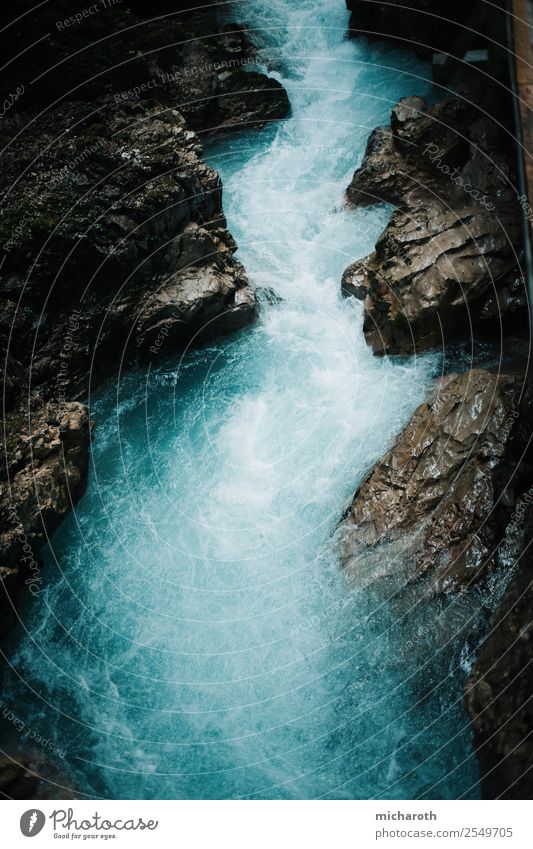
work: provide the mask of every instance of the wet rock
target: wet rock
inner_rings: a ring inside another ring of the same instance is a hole
[[[159,292],[147,300],[138,323],[138,338],[141,349],[148,355],[168,355],[168,349],[182,345],[188,340],[197,343],[235,330],[250,322],[255,315],[256,305],[255,294],[249,285],[243,269],[239,277],[237,264],[227,267],[220,268],[215,265],[206,266],[199,272],[192,268],[181,271],[169,278]]]
[[[91,423],[87,407],[80,403],[70,401],[61,406],[49,403],[27,414],[19,412],[10,415],[7,429],[13,434],[11,443],[3,447],[10,461],[8,472],[0,482],[0,562],[8,563],[10,567],[26,572],[24,555],[28,555],[36,561],[39,549],[45,540],[45,534],[52,532],[77,499],[83,494],[86,484]]]
[[[179,61],[166,68],[163,85],[167,101],[177,106],[185,117],[189,126],[202,134],[209,134],[239,127],[243,130],[259,127],[270,121],[286,117],[290,110],[287,92],[279,82],[259,71],[255,59],[255,52],[239,31],[219,37],[214,51],[213,39],[197,40],[183,46]]]
[[[474,92],[464,87],[459,94],[431,106],[422,97],[404,97],[392,109],[390,126],[377,128],[371,135],[360,167],[356,171],[346,193],[351,205],[367,205],[383,200],[403,207],[415,205],[422,199],[456,208],[473,203],[491,211],[504,202],[512,202],[516,195],[513,185],[507,138],[498,122],[487,117],[482,108],[476,105]]]
[[[428,576],[435,589],[440,590],[471,584],[490,572],[496,564],[495,555],[515,500],[513,488],[513,464],[519,452],[513,439],[519,432],[519,401],[523,383],[521,376],[501,375],[474,369],[458,376],[450,376],[438,385],[432,398],[417,409],[404,431],[359,487],[340,532],[341,554],[344,564],[357,579],[364,574],[369,552],[377,552],[378,558],[392,569],[401,567],[383,556],[392,541],[394,549],[403,546],[401,565],[408,566],[408,580]]]
[[[465,97],[452,97],[430,108],[423,97],[403,97],[392,110],[390,126],[377,128],[370,136],[361,166],[356,171],[347,191],[348,200],[353,205],[367,205],[381,201],[406,206],[422,199],[449,201],[454,194],[455,184],[449,176],[455,170],[458,175],[472,153],[470,135],[472,127],[482,114],[471,102],[471,92],[465,92]]]
[[[220,119],[218,129],[246,129],[260,126],[269,122],[287,117],[290,111],[290,106],[288,96],[282,85],[275,79],[254,71],[236,71],[229,74],[219,76],[219,94],[218,103]]]
[[[502,321],[525,324],[527,313],[526,291],[515,248],[519,238],[520,215],[511,178],[511,169],[501,128],[479,114],[466,97],[455,97],[429,108],[422,98],[404,98],[393,108],[390,128],[379,128],[371,135],[361,167],[356,171],[347,195],[352,206],[385,201],[399,205],[371,255],[352,264],[342,277],[342,291],[365,301],[364,335],[376,354],[410,354],[417,350],[444,345],[479,329],[488,334],[500,331]]]
[[[445,345],[460,337],[468,337],[472,326],[497,315],[498,319],[508,311],[523,311],[525,294],[521,277],[513,295],[499,297],[499,288],[516,267],[515,241],[518,237],[518,223],[511,211],[502,210],[499,217],[474,207],[450,210],[440,205],[427,203],[402,211],[396,211],[377,242],[374,253],[347,268],[342,279],[342,291],[363,300],[365,308],[364,331],[368,343],[376,354],[411,354],[415,351]]]
[[[514,561],[517,565],[511,582],[489,625],[487,636],[465,688],[465,701],[474,731],[474,741],[480,766],[480,780],[483,797],[489,799],[533,799],[533,777],[531,767],[533,760],[533,667],[531,660],[533,645],[533,595],[531,545],[533,533],[533,490],[531,489],[518,504],[511,523],[513,535],[519,534],[521,541],[520,549]]]
[[[211,322],[215,312],[229,314],[217,325],[222,333],[252,321],[254,296],[240,265],[231,258],[236,246],[225,227],[220,176],[200,159],[199,141],[176,110],[126,103],[117,108],[106,101],[99,116],[88,115],[85,105],[73,103],[59,107],[52,119],[45,116],[33,143],[27,145],[28,170],[21,180],[21,194],[10,194],[0,226],[0,241],[12,242],[2,269],[4,325],[18,323],[17,352],[27,368],[31,359],[33,383],[57,395],[60,370],[63,396],[80,396],[90,377],[94,385],[109,374],[111,363],[131,364],[146,350],[132,331],[148,297],[170,291],[178,301],[178,273],[188,281],[182,306],[181,332],[175,344],[183,345],[197,334],[199,325]],[[63,149],[53,144],[57,123],[72,129],[66,136]],[[9,162],[5,182],[15,178],[26,160]],[[249,308],[242,308],[244,288]],[[14,130],[24,118],[18,117],[12,123]],[[223,281],[218,288],[213,285],[214,278]],[[25,226],[12,233],[22,219]],[[41,156],[42,145],[51,147]],[[166,354],[173,353],[168,340]],[[29,169],[33,157],[38,164]],[[195,306],[191,309],[192,288]]]
[[[242,25],[220,24],[214,7],[172,4],[171,12],[188,12],[140,22],[125,4],[85,18],[82,26],[61,23],[73,14],[68,0],[53,0],[36,10],[31,2],[6,0],[0,13],[4,24],[18,18],[11,27],[0,27],[0,44],[9,69],[1,82],[5,92],[21,90],[2,122],[0,245],[5,249],[0,278],[0,343],[5,351],[6,399],[4,467],[0,479],[0,628],[4,633],[16,618],[14,609],[23,586],[40,591],[40,547],[85,489],[90,422],[80,398],[115,371],[246,326],[255,317],[256,299],[242,266],[232,257],[237,247],[225,224],[220,176],[201,159],[202,149],[194,129],[204,133],[259,125],[287,114],[289,99],[279,83],[258,72],[254,48]],[[36,79],[35,66],[50,69]],[[30,63],[24,48],[33,44]]]
[[[0,476],[0,635],[5,634],[16,622],[16,608],[23,586],[33,595],[38,595],[43,587],[40,554],[42,545],[85,491],[87,476],[91,424],[87,407],[77,402],[66,402],[60,406],[35,398],[32,403],[29,413],[22,408],[7,415],[4,421],[6,438],[1,447],[6,463]]]

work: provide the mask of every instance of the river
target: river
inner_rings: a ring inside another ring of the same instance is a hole
[[[250,279],[263,291],[260,318],[253,327],[146,371],[127,374],[100,389],[90,403],[96,425],[88,490],[46,549],[45,591],[23,612],[24,626],[15,633],[8,699],[26,724],[57,745],[56,764],[88,796],[119,798],[477,798],[477,769],[461,693],[468,666],[466,642],[475,601],[418,598],[415,590],[357,586],[339,565],[334,531],[358,483],[423,398],[441,363],[435,354],[404,361],[374,358],[363,339],[361,303],[340,296],[340,276],[349,262],[370,252],[391,208],[346,210],[343,195],[373,127],[387,122],[391,107],[403,94],[431,94],[428,67],[412,54],[378,43],[346,41],[347,14],[342,0],[275,0],[266,5],[249,0],[245,15],[263,58],[289,91],[292,116],[275,126],[224,139],[206,150],[206,159],[223,174],[225,213]],[[241,6],[232,19],[245,17]]]

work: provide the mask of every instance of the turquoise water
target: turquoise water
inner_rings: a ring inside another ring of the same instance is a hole
[[[473,601],[429,601],[388,583],[359,587],[340,569],[334,532],[356,486],[424,396],[439,363],[434,355],[402,362],[374,358],[363,341],[361,304],[340,298],[340,275],[351,260],[369,253],[391,210],[345,210],[343,194],[373,127],[386,121],[392,105],[403,94],[429,92],[426,67],[410,54],[343,39],[348,17],[342,0],[274,0],[266,16],[260,3],[246,3],[246,15],[262,53],[290,92],[292,117],[273,128],[220,142],[205,154],[222,173],[227,222],[239,245],[239,257],[255,284],[278,295],[265,300],[256,326],[146,372],[130,374],[100,390],[91,405],[96,427],[88,492],[56,534],[47,552],[46,589],[23,616],[29,634],[18,634],[8,692],[21,717],[65,752],[57,764],[88,795],[128,798],[475,798],[477,776],[461,694]]]

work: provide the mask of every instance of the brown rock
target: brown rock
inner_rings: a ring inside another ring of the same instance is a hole
[[[115,364],[133,365],[148,350],[132,330],[149,297],[157,299],[166,288],[178,302],[177,274],[189,281],[181,312],[180,330],[165,347],[166,355],[172,354],[171,342],[181,346],[197,335],[199,325],[212,323],[213,314],[225,312],[225,320],[218,323],[221,332],[245,325],[253,319],[255,298],[241,266],[231,258],[236,246],[225,225],[220,176],[200,159],[200,143],[177,110],[157,108],[145,103],[106,104],[104,131],[101,119],[87,118],[87,106],[75,103],[61,105],[52,118],[43,116],[39,134],[27,139],[27,148],[41,165],[25,175],[22,190],[26,199],[25,227],[20,230],[1,270],[5,299],[0,305],[0,332],[14,349],[11,371],[31,365],[32,385],[56,397],[81,397],[90,377],[93,387],[108,375]],[[0,223],[0,237],[12,238],[13,222],[20,220],[19,198],[11,195],[6,202],[7,213]],[[66,150],[58,151],[51,142],[59,125],[77,128],[66,135]],[[11,162],[5,177],[14,177],[21,163]],[[58,375],[62,361],[66,364],[59,394]],[[195,293],[195,308],[191,309],[191,285]],[[249,309],[242,308],[245,287]],[[224,279],[218,288],[213,286],[213,278]],[[38,266],[32,259],[41,250]],[[31,267],[30,284],[24,282]],[[89,226],[87,237],[79,239]],[[41,147],[50,148],[41,156]]]
[[[197,269],[193,268],[184,269],[168,279],[157,294],[148,299],[140,317],[138,327],[139,345],[147,356],[168,355],[169,351],[190,339],[195,343],[236,330],[253,319],[256,308],[256,299],[242,268],[233,262],[221,268],[214,264]]]
[[[38,591],[39,547],[85,489],[90,424],[86,407],[76,402],[119,367],[126,368],[158,355],[169,356],[179,347],[242,327],[254,319],[257,300],[241,265],[232,258],[237,246],[225,226],[220,175],[201,159],[202,149],[194,129],[204,132],[261,124],[287,115],[290,103],[281,84],[254,70],[246,74],[256,52],[242,25],[220,24],[215,9],[182,7],[188,14],[138,21],[128,8],[111,8],[105,16],[90,16],[82,27],[67,27],[56,39],[57,23],[70,15],[68,0],[51,0],[17,29],[18,50],[13,51],[13,36],[0,36],[11,67],[4,82],[8,92],[14,79],[24,92],[1,122],[5,148],[0,175],[3,198],[0,237],[5,252],[0,277],[0,344],[6,353],[5,465],[0,477],[0,630],[5,631],[15,618],[13,606],[25,581]],[[20,46],[39,45],[31,63],[20,59]],[[1,7],[7,21],[21,18],[12,1]],[[52,68],[41,81],[35,81],[35,66]],[[23,134],[24,146],[12,141]],[[51,40],[39,37],[50,29]]]
[[[456,185],[450,178],[450,172],[460,176],[472,151],[470,140],[471,129],[482,113],[470,102],[471,94],[466,91],[464,97],[452,97],[432,107],[421,97],[403,97],[391,111],[391,126],[374,129],[369,139],[361,166],[356,171],[347,191],[348,200],[353,205],[365,205],[383,201],[405,207],[425,199],[434,202],[438,200],[449,203],[455,195]],[[449,169],[447,173],[439,169]]]
[[[425,203],[405,211],[396,211],[376,244],[375,252],[350,266],[343,275],[342,288],[345,294],[352,294],[365,302],[364,333],[375,354],[410,354],[418,350],[444,345],[457,338],[471,334],[471,327],[490,315],[488,306],[497,294],[498,288],[516,265],[514,246],[517,235],[517,220],[510,209],[501,209],[498,217],[488,211],[470,207],[452,211],[437,204]],[[507,307],[514,310],[513,299],[502,297],[492,309],[492,315],[500,308],[499,319]],[[522,282],[516,295],[520,295],[518,310],[524,305],[524,288]]]
[[[511,447],[517,421],[521,379],[515,376],[498,375],[475,369],[441,383],[433,398],[419,407],[395,444],[377,464],[359,488],[341,530],[341,557],[351,573],[364,577],[368,551],[393,543],[403,545],[402,568],[407,561],[409,579],[428,574],[437,590],[475,582],[495,566],[494,551],[503,534],[503,527],[513,501],[512,485],[502,481],[502,468],[506,469],[506,478],[512,481]]]
[[[290,110],[288,95],[282,85],[275,79],[254,71],[239,71],[219,75],[219,94],[218,99],[220,120],[216,129],[244,129],[262,126],[266,123],[288,117]]]
[[[519,238],[520,217],[508,154],[508,144],[499,125],[485,117],[472,103],[473,93],[466,91],[430,108],[421,97],[404,97],[392,110],[390,128],[377,128],[370,137],[361,167],[356,171],[346,194],[351,205],[368,205],[382,200],[399,206],[371,255],[352,264],[343,275],[342,290],[365,301],[365,336],[376,354],[409,354],[421,349],[444,345],[457,338],[467,337],[480,328],[486,333],[500,333],[502,320],[525,325],[527,318],[527,298],[515,248]]]
[[[35,595],[42,589],[39,551],[46,539],[85,490],[87,474],[90,430],[90,422],[87,407],[77,402],[67,402],[62,407],[52,404],[47,404],[26,416],[14,414],[7,418],[6,424],[12,440],[3,450],[9,456],[8,479],[0,481],[0,564],[4,564],[0,572],[2,587],[0,602],[0,630],[5,633],[14,620],[13,606],[17,600],[20,587],[25,581]],[[20,431],[27,428],[26,433]]]

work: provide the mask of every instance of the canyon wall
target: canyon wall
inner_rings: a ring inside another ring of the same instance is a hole
[[[376,128],[370,137],[365,155],[347,190],[347,204],[365,206],[385,201],[397,207],[371,254],[347,267],[341,283],[344,293],[364,301],[364,334],[374,353],[405,356],[430,348],[443,350],[445,375],[360,486],[340,530],[341,556],[347,569],[358,576],[374,558],[387,561],[389,573],[404,574],[406,582],[423,582],[429,593],[459,593],[497,572],[499,586],[509,585],[486,627],[486,636],[465,687],[465,702],[471,718],[480,767],[482,794],[487,798],[533,798],[531,686],[531,510],[533,475],[531,440],[533,405],[527,371],[530,346],[530,329],[520,230],[521,209],[516,182],[513,135],[509,104],[497,96],[498,81],[490,88],[464,64],[454,67],[454,91],[432,107],[421,98],[405,98],[392,109],[390,126]],[[349,0],[351,36],[386,37],[411,46],[427,58],[441,49],[462,58],[465,48],[487,47],[487,37],[499,27],[500,39],[505,31],[500,11],[488,17],[474,4],[411,2],[407,11],[402,4]],[[491,359],[490,365],[450,374],[446,364],[460,348],[472,359]]]
[[[289,114],[288,98],[280,83],[262,73],[255,61],[255,49],[240,25],[220,24],[215,8],[151,19],[135,16],[141,4],[113,3],[93,7],[56,0],[35,10],[26,2],[7,2],[2,9],[1,51],[9,63],[1,82],[3,100],[0,239],[0,332],[4,353],[3,463],[0,478],[0,634],[4,636],[17,621],[16,604],[39,594],[41,585],[40,548],[85,490],[92,425],[86,403],[89,391],[120,370],[158,361],[178,350],[243,327],[256,317],[256,297],[242,266],[233,258],[237,247],[225,224],[220,176],[202,160],[202,139],[261,126]],[[30,760],[18,775],[1,769],[0,788],[10,786],[10,795],[39,791],[36,762]],[[151,4],[151,16],[166,14],[165,4]]]

